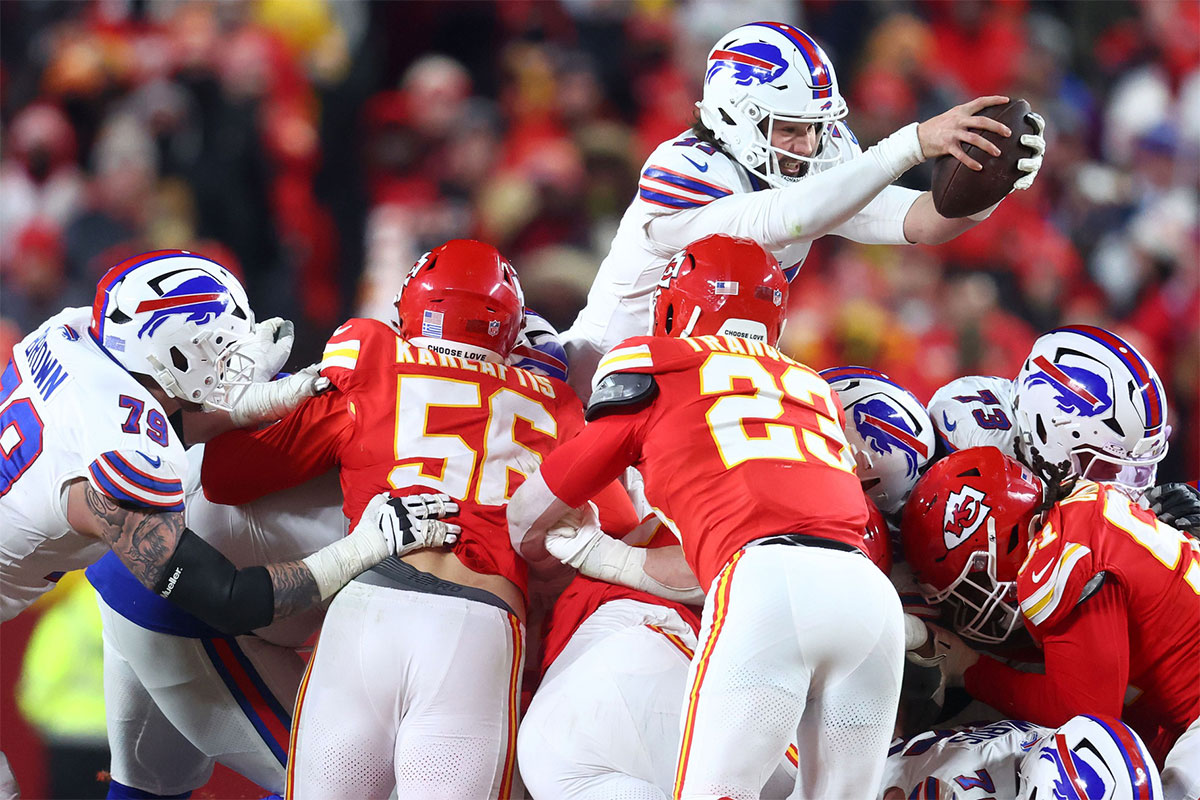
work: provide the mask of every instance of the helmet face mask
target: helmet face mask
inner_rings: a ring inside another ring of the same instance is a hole
[[[786,314],[788,285],[776,258],[755,242],[722,234],[714,234],[696,241],[684,248],[668,262],[651,300],[651,335],[678,337],[709,335],[727,335],[775,346],[782,332]]]
[[[1076,476],[1116,485],[1137,498],[1156,481],[1156,464],[1167,454],[1169,430],[1165,393],[1156,372],[1132,345],[1106,330],[1089,326],[1072,326],[1045,333],[1035,343],[1016,380],[1015,408],[1021,431],[1018,444],[1024,461],[1042,472],[1048,467],[1065,471],[1065,476]]]
[[[495,247],[472,240],[452,240],[421,256],[410,270],[395,300],[401,335],[414,344],[448,355],[476,360],[504,362],[513,350],[525,319],[523,293],[515,269]]]
[[[835,122],[845,117],[849,109],[840,93],[832,63],[813,39],[796,27],[776,22],[757,22],[741,26],[722,37],[708,55],[702,100],[698,105],[701,123],[708,128],[730,156],[777,188],[799,179],[814,165],[826,165],[843,159],[847,142],[836,133]],[[810,155],[798,155],[771,145],[776,126],[789,123],[810,124],[818,127],[816,145]],[[779,167],[781,157],[807,163],[799,175],[786,176]]]
[[[993,446],[956,451],[932,466],[914,487],[904,511],[901,529],[905,554],[912,567],[921,592],[931,604],[948,603],[954,629],[964,637],[986,644],[1004,643],[1022,625],[1016,598],[1016,577],[1028,551],[1028,544],[1042,496],[1042,486],[1028,470]]]
[[[98,285],[89,332],[102,349],[128,372],[149,376],[169,396],[187,403],[198,404],[225,396],[225,380],[233,349],[251,334],[255,320],[241,283],[227,270],[212,260],[183,251],[157,251],[132,258],[110,269]]]

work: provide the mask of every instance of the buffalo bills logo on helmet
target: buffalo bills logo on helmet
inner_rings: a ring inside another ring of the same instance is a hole
[[[958,490],[950,494],[946,502],[943,521],[944,541],[947,550],[953,549],[964,542],[982,526],[992,508],[983,502],[986,497],[985,493],[968,485],[964,485]]]
[[[876,452],[882,455],[891,453],[895,447],[906,459],[908,477],[913,478],[917,475],[919,461],[926,459],[929,454],[927,446],[921,442],[911,424],[899,410],[885,400],[876,398],[862,401],[853,406],[853,423],[860,437]]]
[[[214,319],[225,311],[230,302],[229,290],[218,280],[209,274],[197,271],[197,275],[184,281],[156,299],[141,301],[135,309],[137,313],[152,312],[150,317],[137,332],[139,338],[152,334],[171,316],[185,314],[185,321],[201,325]]]
[[[1037,356],[1032,361],[1040,370],[1030,374],[1023,380],[1026,387],[1046,384],[1056,391],[1056,404],[1061,411],[1087,417],[1093,417],[1111,408],[1113,402],[1108,390],[1107,382],[1099,375],[1081,367],[1055,364],[1043,356]]]
[[[754,84],[770,84],[782,75],[788,65],[778,47],[764,42],[751,42],[731,46],[727,49],[716,49],[709,58],[710,66],[705,78],[706,82],[723,69],[732,70],[734,82],[739,85],[748,86]]]
[[[1086,761],[1078,756],[1071,748],[1062,734],[1054,734],[1054,744],[1043,748],[1039,755],[1039,759],[1049,761],[1057,768],[1057,775],[1054,781],[1054,797],[1069,798],[1081,797],[1090,798],[1105,797],[1109,792],[1101,775]]]

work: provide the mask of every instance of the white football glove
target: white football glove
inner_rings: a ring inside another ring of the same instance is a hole
[[[645,573],[647,548],[633,547],[604,533],[598,522],[596,507],[590,503],[569,513],[546,533],[545,547],[554,557],[589,577],[646,592],[665,599],[692,604],[701,604],[705,594],[698,586],[687,588],[667,586]]]
[[[461,527],[441,520],[458,513],[458,505],[446,494],[423,494],[394,499],[389,493],[382,493],[371,499],[353,530],[344,538],[317,551],[303,560],[313,574],[323,600],[334,594],[354,577],[394,554],[400,556],[421,548],[455,544],[461,532]]]
[[[289,356],[294,342],[294,327],[293,322],[276,317],[258,322],[249,337],[235,346],[236,352],[253,363],[249,377],[251,382],[264,382],[270,380],[281,371]]]
[[[545,533],[545,546],[548,552],[564,564],[580,570],[591,551],[601,544],[601,539],[611,539],[600,528],[595,505],[589,502],[584,506],[567,513]]]
[[[937,666],[943,675],[946,685],[951,686],[962,686],[964,672],[978,660],[979,654],[968,646],[959,636],[938,626],[926,623],[928,635],[933,637],[933,654],[929,656],[921,656],[914,650],[909,650],[906,654],[907,659],[913,663],[922,666]],[[910,623],[906,620],[906,644],[919,638],[910,630]]]
[[[237,428],[280,419],[290,413],[305,400],[329,389],[332,382],[319,374],[318,365],[312,365],[280,380],[249,384],[240,394],[235,404],[229,411],[230,419]]]
[[[1046,141],[1043,134],[1045,129],[1045,122],[1042,116],[1032,111],[1025,116],[1036,129],[1036,134],[1025,134],[1020,137],[1021,144],[1032,149],[1034,153],[1033,157],[1018,159],[1017,168],[1025,174],[1014,183],[1013,190],[1027,190],[1032,186],[1041,167],[1046,146]]]
[[[418,549],[456,544],[461,533],[461,526],[441,521],[458,513],[460,507],[447,494],[438,493],[413,495],[387,499],[375,509],[375,523],[387,539],[392,550],[398,557]],[[384,494],[373,499],[372,503],[388,496]]]
[[[907,612],[903,614],[905,626],[905,650],[910,651],[918,649],[927,642],[929,635],[929,631],[923,620],[912,614]]]

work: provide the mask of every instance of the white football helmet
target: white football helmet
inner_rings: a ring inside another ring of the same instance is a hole
[[[864,492],[885,514],[892,515],[900,510],[920,475],[933,457],[936,444],[934,428],[925,408],[916,397],[881,373],[865,367],[852,366],[828,369],[819,373],[836,391],[846,417],[845,432],[856,461]]]
[[[524,325],[507,360],[510,365],[518,367],[543,375],[566,381],[568,373],[567,357],[558,332],[545,318],[528,308],[524,309],[525,320]]]
[[[799,179],[782,175],[779,166],[779,155],[820,165],[839,161],[849,144],[832,124],[846,116],[848,109],[829,58],[810,36],[794,26],[775,22],[756,22],[738,27],[721,38],[709,53],[701,101],[697,104],[701,121],[734,159],[763,178],[777,188]],[[817,146],[812,156],[802,157],[771,146],[771,135],[776,122],[810,123],[819,127]]]
[[[1127,725],[1117,719],[1080,714],[1047,735],[1021,760],[1018,772],[1018,800],[1126,800],[1131,797],[1143,800],[1161,800],[1164,795],[1158,770],[1140,737]]]
[[[128,372],[151,376],[170,397],[201,404],[222,384],[222,376],[230,372],[228,362],[237,356],[237,344],[251,333],[255,320],[242,285],[229,271],[211,259],[184,251],[168,250],[146,253],[127,260],[110,269],[98,284],[89,332],[100,347]]]
[[[1167,402],[1163,386],[1153,367],[1132,345],[1105,329],[1081,325],[1056,329],[1037,339],[1017,378],[1015,404],[1020,432],[1021,457],[1031,468],[1041,461],[1066,467],[1070,475],[1118,485],[1138,496],[1155,483],[1157,464],[1168,450]]]

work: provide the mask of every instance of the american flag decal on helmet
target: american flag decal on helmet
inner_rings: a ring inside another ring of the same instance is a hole
[[[442,312],[427,309],[423,311],[421,332],[422,330],[422,336],[438,338],[442,338],[444,316]]]

